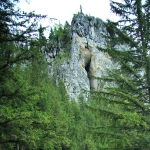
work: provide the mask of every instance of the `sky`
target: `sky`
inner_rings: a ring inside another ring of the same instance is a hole
[[[27,12],[34,11],[38,14],[49,15],[47,16],[51,18],[55,18],[58,20],[52,22],[49,20],[44,21],[42,22],[46,25],[50,25],[54,23],[59,23],[64,24],[67,20],[70,24],[73,17],[73,14],[80,12],[80,4],[82,7],[82,12],[85,14],[91,15],[92,16],[97,17],[105,21],[108,19],[115,20],[113,21],[117,20],[117,18],[114,14],[110,12],[109,0],[29,0],[29,2],[28,4],[25,0],[21,0],[20,4],[19,2],[19,7],[23,10]]]

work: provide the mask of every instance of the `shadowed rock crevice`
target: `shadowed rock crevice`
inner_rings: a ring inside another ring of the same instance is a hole
[[[92,17],[93,16],[84,15],[81,9],[81,12],[77,14],[74,15],[71,26],[70,31],[70,35],[72,40],[71,42],[71,46],[68,48],[70,49],[69,56],[67,59],[62,59],[62,60],[59,64],[57,63],[56,50],[54,54],[50,52],[46,55],[50,55],[50,59],[49,62],[51,62],[49,67],[50,73],[54,75],[55,75],[57,71],[58,73],[55,78],[61,79],[63,80],[70,100],[74,100],[78,101],[78,97],[82,94],[82,95],[86,101],[89,97],[88,93],[83,93],[83,88],[86,92],[91,90],[95,91],[100,90],[99,85],[102,83],[99,83],[98,78],[107,73],[107,68],[113,68],[113,66],[112,62],[109,57],[99,50],[97,47],[104,47],[105,49],[105,40],[104,35],[107,35],[106,27],[101,19]],[[63,52],[63,47],[62,49],[60,44],[60,52]]]
[[[85,71],[86,69],[88,80],[89,78],[89,82],[90,84],[91,82],[91,76],[92,76],[90,68],[91,63],[91,59],[89,59],[89,60],[85,66]],[[91,85],[91,83],[90,86],[90,90],[92,88]]]
[[[85,69],[88,75],[90,72],[90,68],[91,58],[87,64],[86,63]]]

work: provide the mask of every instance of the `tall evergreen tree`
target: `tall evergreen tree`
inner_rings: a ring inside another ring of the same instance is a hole
[[[149,141],[150,139],[149,133],[150,119],[150,52],[149,54],[150,47],[150,1],[148,0],[144,1],[140,0],[124,0],[121,2],[116,2],[111,0],[110,6],[112,11],[116,14],[119,15],[120,19],[118,22],[113,22],[109,20],[106,24],[107,28],[109,32],[107,37],[107,41],[106,48],[100,48],[100,50],[107,52],[111,57],[114,63],[116,63],[118,66],[109,71],[108,76],[103,77],[102,80],[107,82],[105,88],[97,93],[95,99],[101,101],[105,101],[106,104],[104,108],[99,105],[99,110],[101,115],[107,116],[106,120],[109,119],[109,123],[105,129],[103,126],[103,130],[99,130],[99,136],[105,136],[108,142],[105,146],[109,149],[125,149],[123,150],[132,149],[146,150],[150,149]]]
[[[34,34],[38,31],[37,27],[37,23],[38,19],[45,17],[44,16],[33,14],[35,13],[27,13],[23,12],[15,7],[18,1],[19,0],[0,0],[0,149],[13,149],[16,145],[16,149],[20,148],[29,149],[35,149],[39,147],[41,143],[40,139],[47,134],[49,135],[47,131],[44,131],[47,127],[50,121],[49,117],[37,104],[42,98],[45,91],[39,86],[42,82],[38,79],[41,78],[45,72],[41,69],[37,70],[40,72],[34,72],[36,78],[31,79],[30,73],[31,69],[31,65],[35,70],[38,64],[37,59],[42,59],[42,55],[40,53],[38,48],[30,45],[30,41],[36,38]],[[42,94],[39,93],[43,90]],[[36,84],[34,83],[36,79]]]

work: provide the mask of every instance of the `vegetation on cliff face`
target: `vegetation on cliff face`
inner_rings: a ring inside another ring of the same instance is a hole
[[[33,13],[28,14],[14,9],[17,1],[0,0],[0,150],[4,150],[21,149],[25,150],[29,149],[36,150],[99,150],[103,149],[126,150],[149,150],[150,146],[149,142],[150,138],[149,132],[150,128],[150,75],[150,59],[149,54],[150,44],[150,12],[150,2],[147,0],[144,5],[140,0],[133,1],[127,0],[122,3],[111,2],[111,6],[113,11],[122,17],[118,23],[114,23],[110,21],[106,24],[109,32],[114,36],[108,37],[107,45],[107,49],[100,48],[100,50],[107,51],[114,61],[118,63],[121,68],[110,71],[110,75],[101,79],[104,82],[111,82],[113,86],[107,87],[101,91],[96,92],[92,91],[88,101],[84,101],[81,96],[78,102],[73,101],[69,101],[64,85],[60,80],[56,88],[53,78],[49,76],[47,70],[48,66],[43,55],[42,47],[49,44],[52,47],[56,47],[60,44],[66,46],[70,46],[70,38],[68,34],[70,27],[67,23],[64,27],[60,25],[52,30],[48,39],[46,39],[43,33],[44,29],[42,26],[38,29],[35,21],[46,16],[37,15]],[[118,50],[118,45],[123,43],[128,45],[129,49]],[[39,33],[38,37],[32,33]],[[26,22],[32,23],[28,26]],[[124,21],[129,23],[122,24]],[[133,16],[130,18],[130,13]],[[32,22],[33,17],[35,20]]]

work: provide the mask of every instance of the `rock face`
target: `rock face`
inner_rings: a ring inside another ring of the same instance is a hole
[[[100,77],[105,74],[107,73],[107,68],[111,68],[112,66],[112,62],[110,58],[107,53],[102,52],[98,50],[97,46],[104,47],[105,45],[105,40],[103,36],[107,34],[107,32],[102,20],[101,19],[97,19],[93,17],[85,15],[83,13],[79,13],[75,15],[74,15],[71,26],[71,33],[72,43],[71,45],[69,58],[66,60],[61,61],[57,67],[56,67],[54,62],[50,59],[49,58],[49,62],[51,62],[50,68],[50,72],[53,74],[55,71],[55,76],[56,78],[60,78],[63,80],[70,99],[78,100],[79,95],[83,92],[83,90],[87,91],[92,90],[99,90],[101,86],[97,78],[93,78],[96,77]],[[83,95],[86,99],[89,95],[83,94]]]

